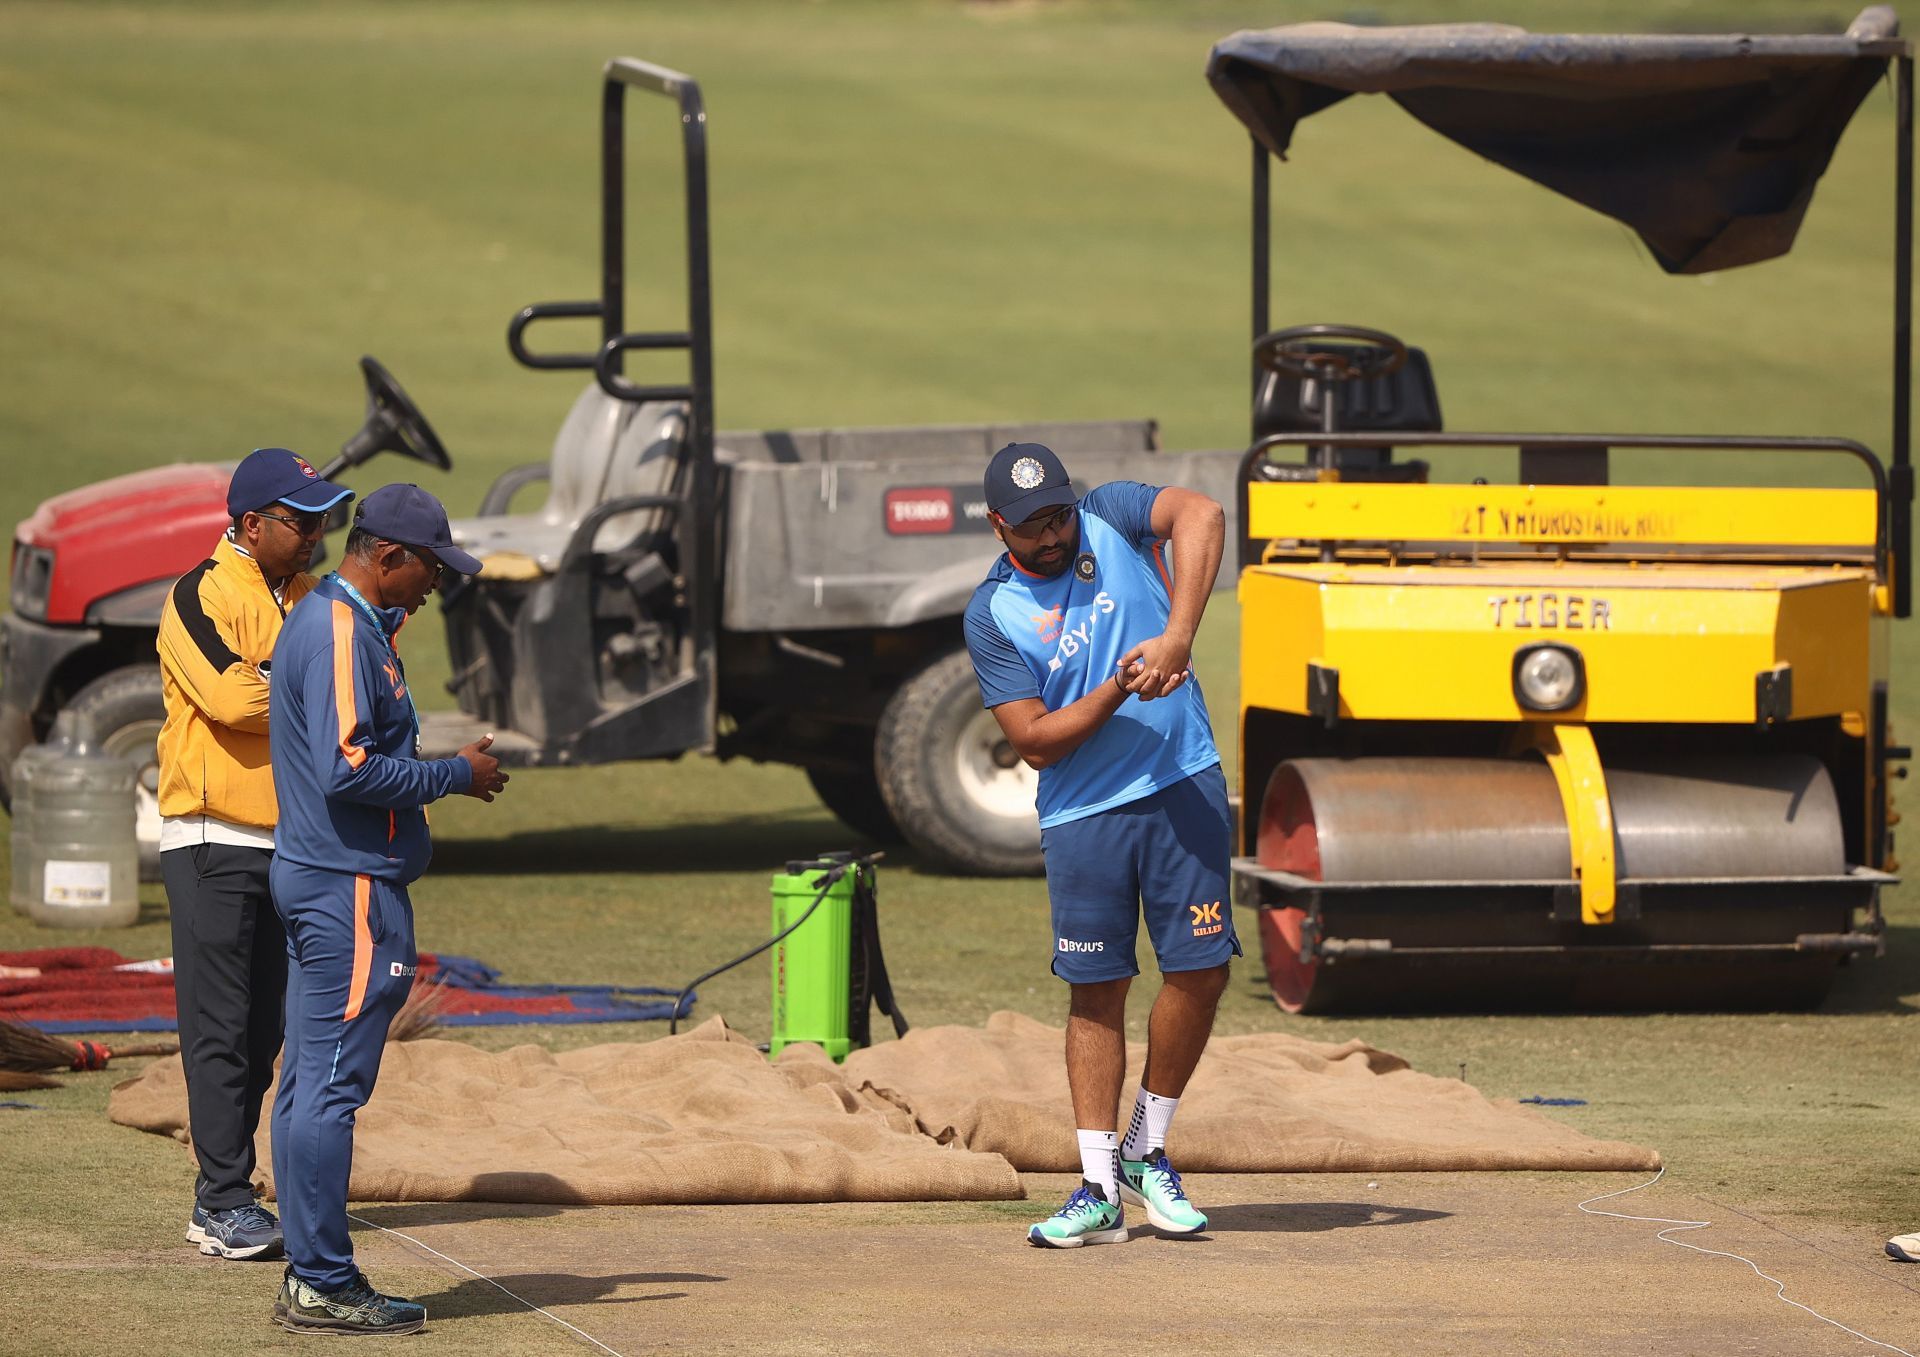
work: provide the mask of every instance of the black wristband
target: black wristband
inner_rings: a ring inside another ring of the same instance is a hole
[[[1121,673],[1117,669],[1113,676],[1113,680],[1117,688],[1125,695],[1127,691],[1124,685],[1121,681]]]

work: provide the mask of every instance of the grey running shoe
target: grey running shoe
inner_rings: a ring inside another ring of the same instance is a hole
[[[362,1273],[356,1273],[351,1284],[332,1292],[321,1291],[288,1272],[283,1285],[285,1308],[276,1301],[275,1318],[288,1331],[398,1336],[419,1331],[425,1324],[426,1308],[414,1302],[376,1292]]]
[[[284,1245],[281,1228],[276,1218],[262,1207],[250,1204],[246,1206],[208,1212],[197,1204],[193,1210],[185,1237],[188,1242],[198,1245],[201,1254],[232,1259],[274,1259],[281,1255]]]

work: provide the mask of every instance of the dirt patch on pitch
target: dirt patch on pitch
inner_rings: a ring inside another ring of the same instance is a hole
[[[1174,1240],[1143,1228],[1125,1245],[1056,1252],[1026,1246],[1022,1231],[1071,1186],[1067,1177],[1027,1176],[1031,1203],[585,1208],[401,1205],[359,1207],[357,1216],[406,1233],[475,1268],[629,1357],[644,1353],[1045,1353],[1126,1349],[1150,1341],[1199,1352],[1390,1353],[1402,1357],[1614,1352],[1816,1357],[1863,1352],[1865,1344],[1781,1302],[1744,1264],[1659,1243],[1656,1225],[1581,1215],[1575,1202],[1643,1180],[1619,1175],[1194,1175],[1188,1185],[1213,1220],[1205,1236]],[[1920,1348],[1920,1272],[1879,1257],[1879,1239],[1799,1231],[1663,1186],[1599,1205],[1636,1214],[1717,1222],[1679,1236],[1698,1246],[1745,1254],[1786,1285],[1787,1295],[1888,1344]],[[485,1316],[522,1312],[505,1294],[387,1236],[356,1225],[356,1249],[378,1283],[407,1288],[430,1308],[429,1335],[454,1346],[490,1332]]]

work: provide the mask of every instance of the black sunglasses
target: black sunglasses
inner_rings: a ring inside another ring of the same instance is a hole
[[[255,511],[257,517],[278,521],[292,528],[301,536],[312,536],[323,528],[325,520],[325,514],[316,512],[305,512],[289,515]]]
[[[1000,519],[1001,524],[1006,531],[1023,539],[1037,539],[1048,531],[1061,529],[1070,521],[1077,510],[1077,504],[1068,504],[1040,521],[1029,520],[1016,524]]]

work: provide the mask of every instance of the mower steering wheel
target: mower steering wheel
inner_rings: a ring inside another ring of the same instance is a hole
[[[376,434],[379,450],[396,451],[425,462],[440,470],[450,470],[451,460],[438,436],[409,396],[386,368],[370,355],[359,360],[367,387],[367,414],[364,432]]]
[[[1255,361],[1266,370],[1300,380],[1339,382],[1365,377],[1384,377],[1400,369],[1409,358],[1406,343],[1391,334],[1358,326],[1334,324],[1305,324],[1272,331],[1256,340],[1253,349]],[[1337,351],[1316,351],[1315,345],[1338,345]]]

